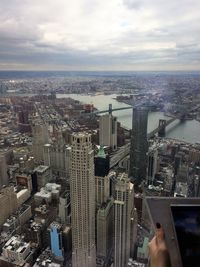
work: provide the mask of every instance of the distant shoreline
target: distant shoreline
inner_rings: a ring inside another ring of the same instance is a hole
[[[127,71],[123,70],[119,71],[110,71],[112,70],[104,71],[91,70],[93,71],[74,70],[70,71],[71,70],[0,70],[0,80],[15,79],[21,79],[42,78],[59,78],[80,77],[94,77],[106,77],[115,78],[119,77],[123,78],[138,76],[148,75],[153,76],[162,75],[171,76],[176,75],[180,76],[185,75],[190,75],[199,76],[200,74],[200,70],[186,71],[144,71]]]

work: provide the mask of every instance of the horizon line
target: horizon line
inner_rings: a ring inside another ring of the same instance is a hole
[[[43,72],[77,72],[200,72],[200,69],[196,70],[178,70],[76,70],[56,69],[51,70],[45,69],[28,69],[30,70],[24,69],[0,69],[0,72],[19,72],[23,71],[24,72]]]

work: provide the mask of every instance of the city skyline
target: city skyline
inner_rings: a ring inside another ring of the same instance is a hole
[[[14,0],[10,1],[1,1],[0,6],[1,13],[0,20],[0,70],[134,70],[200,70],[200,63],[198,59],[200,38],[199,13],[200,3],[196,0],[189,1],[183,0],[164,2],[160,0],[154,0],[150,3],[146,0],[112,0],[108,2],[99,0],[89,1],[91,0],[67,2],[63,0],[56,1],[22,1]]]
[[[114,76],[74,76],[64,79],[54,75],[53,71],[50,76],[34,75],[29,79],[27,72],[22,72],[26,79],[16,79],[15,72],[3,72],[9,76],[0,79],[0,207],[0,245],[2,249],[0,256],[0,266],[37,267],[53,265],[59,267],[146,267],[149,261],[153,262],[153,254],[149,253],[148,244],[151,248],[153,229],[161,224],[166,238],[166,247],[173,267],[182,266],[178,251],[179,239],[167,239],[167,237],[175,236],[176,232],[169,232],[173,223],[170,211],[172,204],[199,204],[200,190],[200,141],[199,137],[200,127],[200,74],[167,74],[124,76],[118,74]],[[100,116],[102,112],[107,114]]]

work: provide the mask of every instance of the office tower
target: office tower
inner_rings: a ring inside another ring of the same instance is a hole
[[[48,143],[49,141],[48,126],[46,125],[42,122],[38,121],[39,122],[32,123],[33,144],[33,153],[34,157],[37,162],[42,163],[44,162],[44,145]]]
[[[22,110],[18,112],[18,122],[19,130],[21,133],[30,132],[31,132],[31,126],[29,122],[29,114],[28,110]]]
[[[148,185],[153,184],[153,183],[157,169],[158,154],[158,150],[157,147],[150,147],[148,152],[147,169],[147,183]]]
[[[174,174],[177,175],[179,168],[181,164],[182,159],[182,155],[178,153],[178,154],[175,155],[174,162]]]
[[[110,193],[110,186],[109,169],[109,165],[110,159],[109,161],[109,156],[105,154],[103,146],[100,146],[97,156],[96,155],[94,159],[95,169],[95,188],[96,208],[99,208],[103,202],[106,202],[109,197]]]
[[[109,173],[109,158],[104,151],[103,146],[100,146],[98,153],[94,160],[95,164],[95,180],[96,202],[96,209],[97,213],[96,218],[96,232],[97,242],[96,240],[97,248],[97,263],[103,266],[104,263],[108,262],[109,257],[112,250],[113,244],[113,204],[113,198],[109,196],[111,195],[110,188],[110,180],[113,173]]]
[[[113,150],[117,149],[117,118],[115,117],[111,114],[105,114],[100,117],[99,124],[99,144],[103,146],[107,146],[111,148]]]
[[[65,253],[69,255],[72,250],[72,239],[71,226],[67,225],[66,227],[64,224],[63,229],[63,235],[62,233],[63,239],[62,237],[63,246]]]
[[[14,190],[14,187],[13,186],[7,187],[6,187],[1,190],[0,193],[0,228],[2,225],[7,219],[10,215],[16,211],[18,207],[17,206],[17,195]]]
[[[131,178],[135,185],[140,185],[142,181],[146,179],[147,159],[148,146],[147,137],[147,129],[148,111],[144,108],[139,107],[141,108],[133,108],[132,128],[131,139],[130,160],[130,167],[129,174]]]
[[[37,185],[37,190],[38,190],[47,184],[52,179],[52,175],[51,170],[49,166],[40,165],[34,169],[35,177],[32,177],[33,181],[33,190],[34,188],[34,183],[38,184]]]
[[[195,162],[193,163],[199,164],[200,162],[200,150],[196,149],[192,148],[194,149],[190,149],[189,151],[188,160],[191,162]]]
[[[29,115],[27,110],[22,110],[18,112],[18,117],[19,123],[24,124],[28,124],[29,123],[28,119],[28,115]]]
[[[0,188],[4,185],[8,185],[9,180],[7,179],[9,179],[8,174],[8,165],[12,163],[13,155],[13,150],[11,149],[0,149]]]
[[[178,152],[179,147],[177,146],[179,145],[175,144],[171,146],[171,157],[174,162],[175,156]]]
[[[114,216],[113,203],[114,201],[112,197],[109,199],[107,199],[107,201],[103,203],[97,212],[97,261],[104,262],[108,262],[113,246],[113,230],[114,226],[113,221]]]
[[[50,234],[51,248],[52,254],[53,254],[55,258],[60,259],[62,260],[63,258],[62,241],[62,235],[61,226],[60,224],[56,222],[52,222],[50,226]]]
[[[95,230],[95,190],[94,167],[94,153],[92,149],[91,135],[86,133],[72,133],[71,150],[70,173],[70,185],[71,207],[71,211],[72,241],[72,267],[96,267]]]
[[[57,141],[51,144],[45,144],[44,147],[44,164],[51,167],[53,173],[58,176],[61,177],[68,177],[69,175],[69,170],[70,154],[71,148],[68,146],[64,144],[61,144]]]
[[[8,185],[8,181],[7,166],[8,168],[5,157],[4,156],[0,154],[0,188],[4,185]]]
[[[193,193],[194,191],[193,196],[196,197],[200,197],[200,176],[198,175],[194,175],[193,180],[194,188],[194,190]]]
[[[59,213],[58,215],[61,221],[61,223],[68,225],[72,224],[71,223],[71,210],[70,193],[68,191],[64,191],[66,192],[63,192],[59,199]]]
[[[114,208],[114,267],[118,267],[127,266],[128,260],[130,257],[131,249],[131,245],[130,243],[132,239],[131,233],[134,232],[131,230],[132,220],[134,217],[134,190],[133,185],[130,181],[126,173],[122,173],[118,175],[117,180],[115,185]]]

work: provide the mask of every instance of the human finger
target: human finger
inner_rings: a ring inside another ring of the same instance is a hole
[[[161,225],[159,224],[161,223],[156,223],[156,232],[155,233],[156,239],[158,243],[163,241],[164,239],[165,241],[164,232],[164,231]]]

